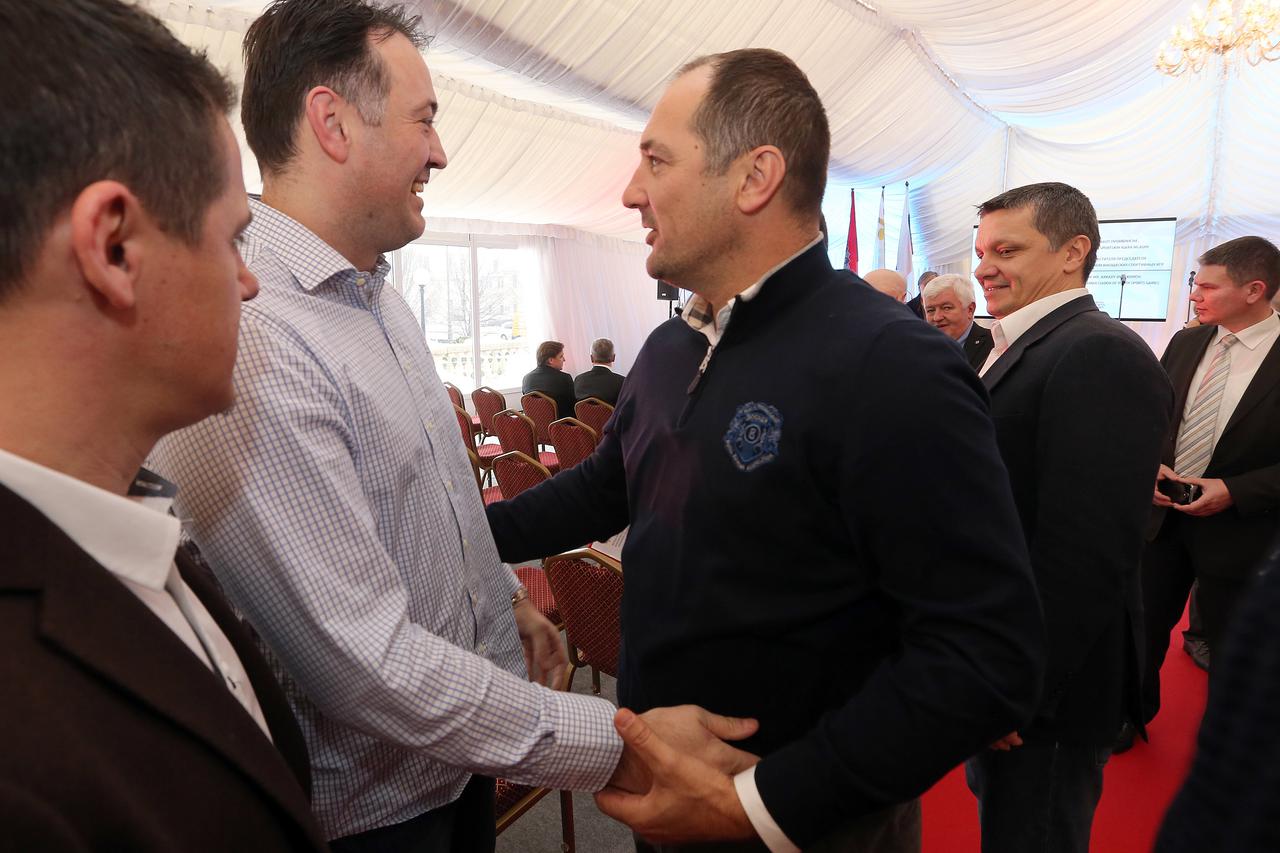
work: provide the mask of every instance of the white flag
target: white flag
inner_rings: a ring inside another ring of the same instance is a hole
[[[885,221],[884,198],[884,186],[882,188],[877,224],[877,229],[873,257],[872,269],[880,269],[885,267]]]
[[[913,282],[912,269],[912,263],[913,247],[910,224],[909,201],[909,190],[904,202],[902,222],[898,245],[898,255],[895,269],[903,276],[910,288]]]

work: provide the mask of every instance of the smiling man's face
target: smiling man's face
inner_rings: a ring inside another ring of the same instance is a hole
[[[1048,295],[1066,289],[1069,242],[1055,250],[1051,248],[1049,238],[1037,230],[1033,223],[1035,208],[1027,207],[989,211],[980,220],[975,249],[981,261],[974,271],[974,276],[985,297],[989,314],[999,319]]]

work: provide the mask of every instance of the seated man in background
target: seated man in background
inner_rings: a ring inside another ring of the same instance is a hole
[[[6,115],[0,126],[0,208],[5,211],[0,238],[0,527],[5,545],[0,561],[0,730],[0,848],[27,851],[296,851],[325,849],[308,804],[308,761],[301,734],[265,661],[210,579],[176,553],[180,522],[166,511],[172,486],[138,467],[159,436],[230,406],[240,304],[258,291],[238,252],[238,238],[250,219],[238,148],[225,116],[235,97],[226,79],[146,13],[116,0],[0,0],[0,88]]]
[[[926,284],[922,293],[927,322],[946,334],[960,345],[971,367],[977,370],[982,367],[994,345],[991,332],[974,321],[976,305],[973,289],[967,277],[955,274],[946,274],[934,278]]]
[[[906,302],[907,284],[903,276],[895,271],[881,268],[869,272],[861,277],[876,290],[900,302]]]
[[[573,416],[575,399],[573,378],[564,370],[566,359],[563,343],[556,341],[544,341],[539,346],[536,353],[538,366],[523,377],[522,384],[522,394],[538,391],[550,397],[555,401],[557,409],[557,418]]]
[[[826,110],[802,70],[772,50],[740,50],[701,58],[684,67],[659,102],[641,137],[640,162],[622,198],[649,231],[648,274],[695,291],[684,314],[652,332],[627,379],[610,429],[591,458],[512,500],[491,505],[489,516],[503,559],[523,560],[606,538],[631,523],[622,558],[626,570],[618,693],[621,704],[638,711],[676,701],[759,718],[759,733],[741,746],[763,759],[736,775],[709,768],[672,747],[679,761],[656,761],[654,787],[640,798],[607,789],[596,802],[650,840],[671,844],[721,839],[740,843],[714,849],[917,851],[920,845],[919,795],[955,765],[1030,716],[1039,685],[1043,629],[1022,534],[979,382],[945,338],[829,265],[817,228],[830,153]],[[668,739],[625,709],[616,718],[624,739],[643,758],[662,754]],[[969,464],[937,467],[914,449],[942,441]],[[837,417],[830,408],[832,396],[863,401]],[[936,535],[920,536],[918,517],[937,519]]]
[[[594,397],[615,407],[625,377],[612,371],[615,355],[614,345],[609,339],[601,338],[593,342],[591,353],[592,368],[574,378],[574,392],[577,400]],[[561,412],[562,417],[573,414]]]

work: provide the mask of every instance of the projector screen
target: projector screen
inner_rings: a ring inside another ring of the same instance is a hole
[[[1086,285],[1100,309],[1116,319],[1132,321],[1164,321],[1167,317],[1172,271],[1176,224],[1176,218],[1109,220],[1099,222],[1101,237],[1097,261]],[[977,316],[990,317],[980,290],[976,293]],[[971,269],[976,270],[980,261],[974,252]],[[975,225],[972,238],[976,244],[977,229]]]

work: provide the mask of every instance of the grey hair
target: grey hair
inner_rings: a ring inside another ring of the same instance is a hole
[[[949,289],[953,290],[956,296],[966,306],[971,303],[976,303],[974,289],[967,277],[957,274],[943,274],[934,278],[927,283],[922,292],[922,299],[930,299],[938,295],[941,291]]]

